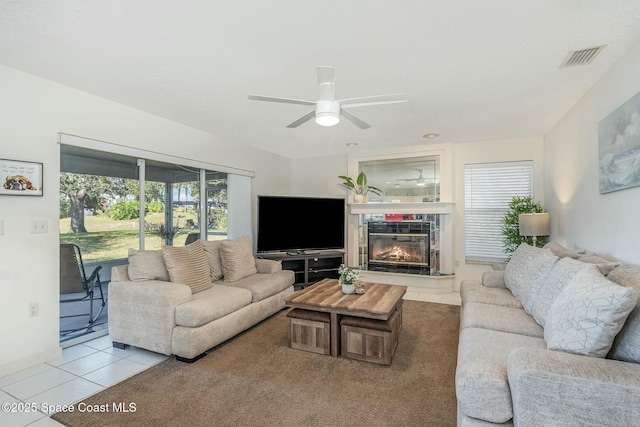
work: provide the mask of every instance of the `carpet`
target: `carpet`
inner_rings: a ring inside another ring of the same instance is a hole
[[[456,426],[455,370],[456,364],[460,307],[426,302],[405,301],[403,311],[403,326],[393,364],[388,366],[310,353],[287,348],[288,321],[286,311],[282,311],[214,349],[207,356],[192,364],[186,364],[171,358],[131,378],[86,399],[82,403],[97,409],[108,408],[109,412],[79,412],[54,414],[52,418],[68,426],[264,426],[271,425],[294,426]],[[114,412],[113,407],[135,409],[130,412]]]

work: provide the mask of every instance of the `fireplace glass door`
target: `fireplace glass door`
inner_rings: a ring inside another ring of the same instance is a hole
[[[426,221],[379,221],[368,223],[368,269],[373,271],[406,272],[429,274],[429,263],[430,223]]]

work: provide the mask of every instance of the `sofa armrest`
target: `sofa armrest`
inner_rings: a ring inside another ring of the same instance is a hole
[[[109,329],[112,341],[128,344],[169,355],[172,354],[171,340],[173,329],[175,325],[175,307],[192,299],[191,289],[185,284],[153,280],[136,282],[130,281],[112,281],[109,285],[108,295],[109,299],[108,307]]]
[[[112,267],[111,272],[111,281],[129,281],[128,270],[128,264],[123,264],[125,265],[120,265]]]
[[[506,288],[504,280],[504,271],[484,271],[482,277],[482,284],[487,287],[500,288]]]
[[[269,274],[277,272],[282,270],[282,262],[275,260],[263,259],[257,258],[255,261],[257,273],[264,274]]]
[[[514,424],[520,426],[562,425],[571,426],[592,426],[601,425],[636,426],[640,417],[640,364],[589,357],[543,349],[519,348],[510,353],[507,364],[508,378],[513,402]]]

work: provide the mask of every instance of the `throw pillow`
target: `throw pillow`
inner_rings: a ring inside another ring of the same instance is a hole
[[[164,246],[162,249],[163,256],[171,281],[188,285],[193,293],[199,292],[212,287],[209,263],[204,251],[201,241],[197,241],[189,245],[182,247]]]
[[[539,288],[544,283],[552,268],[559,258],[549,250],[533,247],[523,243],[517,248],[505,269],[504,279],[505,285],[520,302],[529,314]]]
[[[165,264],[161,250],[149,250],[141,251],[129,248],[128,253],[128,275],[130,280],[135,281],[154,280],[169,281],[170,279]]]
[[[636,307],[632,310],[623,327],[616,337],[612,348],[607,357],[618,360],[630,362],[640,363],[640,305],[636,304]],[[640,268],[629,264],[623,263],[609,274],[607,278],[621,286],[633,288],[640,294]]]
[[[608,260],[597,255],[593,253],[585,253],[578,258],[579,261],[586,263],[595,264],[602,274],[606,276],[615,268],[621,264],[621,262],[613,261]]]
[[[589,266],[588,264],[566,257],[559,260],[553,267],[548,277],[537,290],[537,294],[530,313],[538,324],[544,327],[548,316],[549,309],[561,292],[578,272]]]
[[[576,274],[562,291],[549,310],[549,315],[544,330],[544,337],[548,349],[559,350],[582,355],[596,357],[603,357],[607,355],[616,336],[622,327],[629,314],[637,302],[637,292],[633,289],[620,286],[605,278],[595,266],[589,266]]]
[[[543,249],[550,249],[553,253],[561,258],[568,257],[576,259],[581,255],[577,252],[569,249],[554,241],[551,241],[544,245]]]
[[[257,269],[255,263],[255,259],[252,251],[251,242],[248,236],[244,236],[234,240],[225,240],[220,242],[220,255],[225,282],[233,282],[257,273]]]
[[[220,280],[223,276],[223,272],[222,267],[220,256],[220,241],[208,241],[202,240],[203,247],[206,255],[209,262],[210,270],[210,276],[212,281]]]

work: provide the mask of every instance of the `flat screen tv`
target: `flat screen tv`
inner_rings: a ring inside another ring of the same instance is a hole
[[[301,253],[307,251],[337,249],[344,249],[345,235],[345,198],[332,198],[277,196],[258,196],[258,224],[257,253],[274,252]]]

